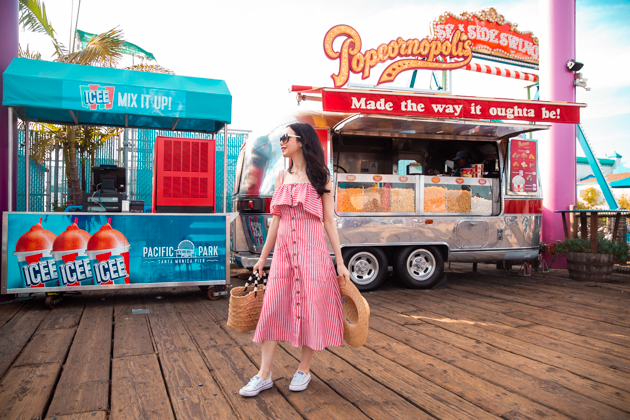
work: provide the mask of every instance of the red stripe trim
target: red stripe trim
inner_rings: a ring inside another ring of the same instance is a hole
[[[504,214],[542,214],[542,200],[505,200]]]

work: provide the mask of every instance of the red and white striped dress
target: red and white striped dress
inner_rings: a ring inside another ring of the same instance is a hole
[[[282,184],[274,193],[271,204],[271,214],[281,217],[267,286],[260,317],[255,333],[253,341],[274,340],[287,341],[296,347],[305,345],[315,350],[321,350],[327,347],[343,345],[343,323],[342,304],[335,270],[327,246],[324,228],[322,224],[323,214],[322,201],[314,187],[309,183],[297,183],[295,184]]]

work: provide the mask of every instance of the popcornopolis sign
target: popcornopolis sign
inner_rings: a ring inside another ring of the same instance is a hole
[[[454,70],[467,66],[474,56],[491,56],[511,61],[515,61],[537,68],[539,53],[538,39],[530,32],[521,32],[516,29],[517,25],[509,22],[493,8],[474,13],[463,12],[461,16],[446,12],[433,22],[433,35],[420,39],[415,38],[407,39],[400,37],[381,44],[374,48],[365,49],[357,30],[348,25],[338,25],[328,30],[324,38],[324,52],[329,59],[339,61],[339,71],[331,76],[335,89],[344,86],[348,81],[351,73],[360,74],[363,80],[370,77],[373,69],[380,64],[392,61],[381,73],[377,85],[393,82],[398,75],[404,71],[421,69],[434,70]],[[338,51],[333,45],[338,39],[343,40]]]
[[[377,84],[392,82],[401,72],[418,69],[443,70],[452,70],[466,66],[472,58],[471,42],[466,34],[458,29],[454,30],[447,39],[404,39],[399,37],[386,43],[382,43],[376,48],[362,50],[363,45],[359,33],[349,25],[337,25],[327,32],[324,39],[324,52],[329,59],[339,61],[339,72],[331,76],[334,82],[335,87],[342,87],[348,82],[350,73],[361,74],[362,79],[370,78],[371,70],[378,64],[393,61],[381,74]],[[336,39],[343,39],[340,51],[334,51],[333,44]]]

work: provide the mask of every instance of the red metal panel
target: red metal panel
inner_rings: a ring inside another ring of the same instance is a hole
[[[154,206],[190,206],[215,207],[214,190],[215,145],[214,140],[160,137],[156,139],[155,147],[154,178]]]
[[[506,198],[505,203],[504,214],[542,214],[542,200],[507,200]]]
[[[191,172],[190,166],[190,155],[191,143],[189,142],[182,142],[182,172]]]
[[[208,151],[209,145],[205,143],[201,143],[200,146],[200,172],[204,173],[208,172],[208,161],[209,163],[208,155]],[[214,153],[212,156],[212,165],[214,171]],[[214,142],[213,140],[212,146],[213,152],[214,150]]]
[[[191,164],[191,172],[199,172],[199,163],[200,155],[199,157],[200,151],[199,142],[194,142],[192,143]]]

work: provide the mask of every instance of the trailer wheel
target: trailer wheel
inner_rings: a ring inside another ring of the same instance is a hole
[[[442,278],[444,267],[444,262],[441,253],[436,248],[427,246],[428,247],[411,247],[403,249],[397,256],[396,269],[398,276],[404,284],[411,288],[420,289],[428,289],[437,285]]]
[[[344,253],[344,262],[350,273],[350,279],[356,286],[359,291],[367,291],[375,289],[383,283],[387,275],[388,266],[386,257],[383,251],[378,248],[368,247],[351,249]]]

